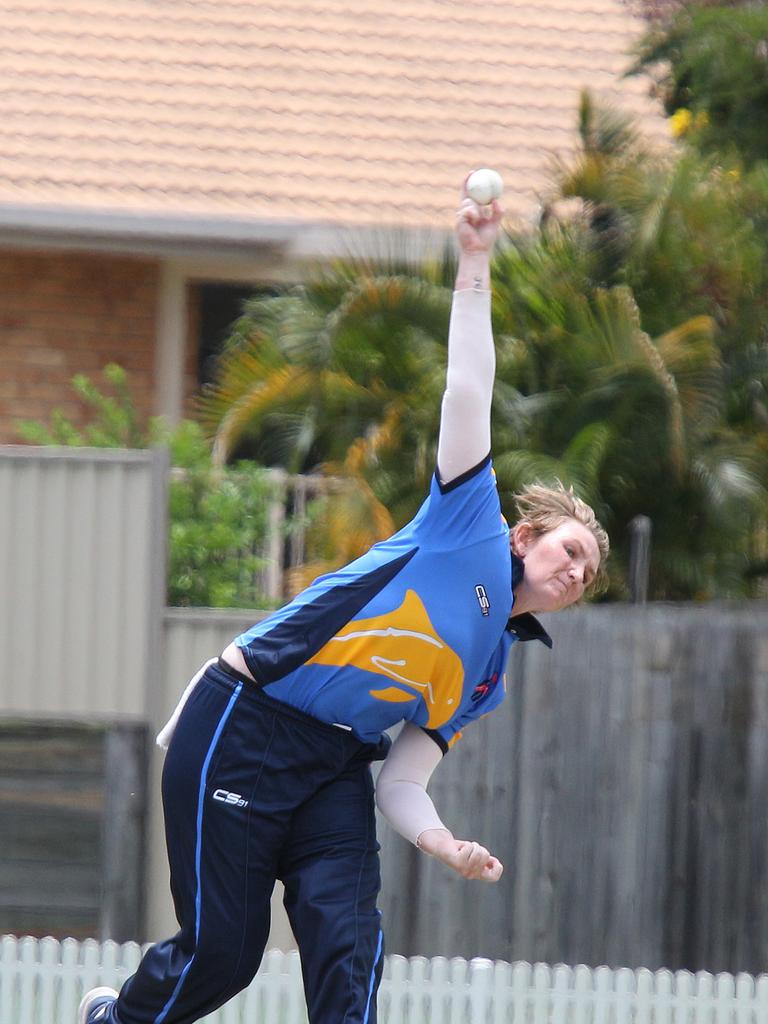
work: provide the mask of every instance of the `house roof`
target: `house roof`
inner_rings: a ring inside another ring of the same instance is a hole
[[[321,225],[430,227],[448,225],[458,184],[469,168],[495,166],[506,180],[505,206],[512,215],[530,217],[546,184],[548,161],[574,147],[578,97],[582,87],[640,117],[645,129],[657,137],[665,130],[641,80],[620,78],[628,63],[627,48],[643,27],[618,0],[238,0],[7,0],[0,23],[0,223],[112,220],[116,226],[135,217],[162,230],[163,223],[237,224],[244,235],[274,226]]]

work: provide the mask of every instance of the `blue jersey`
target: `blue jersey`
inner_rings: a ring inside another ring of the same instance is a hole
[[[475,468],[444,486],[434,476],[429,496],[411,523],[344,568],[320,577],[282,608],[235,639],[250,670],[268,694],[325,722],[344,724],[364,741],[377,742],[383,731],[405,719],[425,729],[445,751],[467,723],[495,708],[505,696],[504,673],[510,646],[517,637],[508,627],[513,603],[513,559],[510,553],[508,527],[502,515],[490,456]],[[531,616],[525,635],[549,639]]]

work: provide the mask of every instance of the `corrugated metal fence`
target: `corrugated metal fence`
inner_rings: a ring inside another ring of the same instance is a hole
[[[768,976],[694,974],[679,972],[577,967],[474,960],[387,956],[378,1004],[380,1024],[764,1024],[768,1017]],[[104,943],[5,938],[0,946],[0,1024],[62,1024],[73,1019],[82,993],[97,984],[118,987],[136,968],[142,951],[139,945]],[[204,1019],[207,1024],[306,1024],[298,954],[271,950],[252,985],[229,1004]]]
[[[160,725],[188,679],[202,662],[218,652],[238,633],[265,615],[263,611],[165,608],[168,460],[166,452],[20,446],[0,446],[0,714],[17,717],[101,720],[125,717]],[[268,541],[269,589],[276,601],[282,596],[283,560],[294,565],[301,557],[301,530],[285,531],[285,503],[290,500],[300,515],[319,486],[276,471]]]
[[[3,670],[0,674],[0,709],[5,715],[91,718],[120,716],[142,717],[147,696],[157,688],[150,666],[159,662],[165,583],[164,574],[167,456],[162,451],[112,451],[4,446],[0,450],[0,643]]]

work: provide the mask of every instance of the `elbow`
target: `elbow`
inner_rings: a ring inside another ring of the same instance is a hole
[[[382,780],[380,776],[377,782],[374,796],[376,807],[385,817],[389,818],[392,806],[397,804],[404,800],[412,799],[414,792],[421,791],[422,793],[426,792],[425,786],[413,779],[393,778],[386,778]]]
[[[491,398],[493,387],[493,379],[491,379],[490,388],[486,382],[478,382],[458,375],[447,378],[444,396],[444,402],[449,404],[454,403],[462,407],[469,407],[475,409],[487,406],[490,411]]]

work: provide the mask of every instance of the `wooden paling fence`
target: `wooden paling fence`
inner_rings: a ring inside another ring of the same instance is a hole
[[[388,956],[379,998],[380,1024],[764,1024],[768,1018],[768,974],[760,976],[659,971],[558,966],[476,960]],[[0,945],[0,1024],[62,1024],[73,1020],[82,992],[98,984],[118,986],[135,970],[141,955],[140,945],[105,942],[4,937]],[[306,1024],[298,954],[270,950],[253,984],[227,1005],[204,1019],[210,1024]]]
[[[514,645],[507,674],[507,698],[493,714],[470,726],[434,774],[429,790],[443,820],[459,838],[480,839],[505,865],[498,886],[461,885],[436,859],[422,856],[390,829],[381,828],[383,883],[381,902],[388,950],[405,955],[440,955],[662,969],[759,974],[768,964],[768,636],[768,605],[757,602],[740,606],[596,606],[543,617],[556,642],[553,652],[536,643]]]

